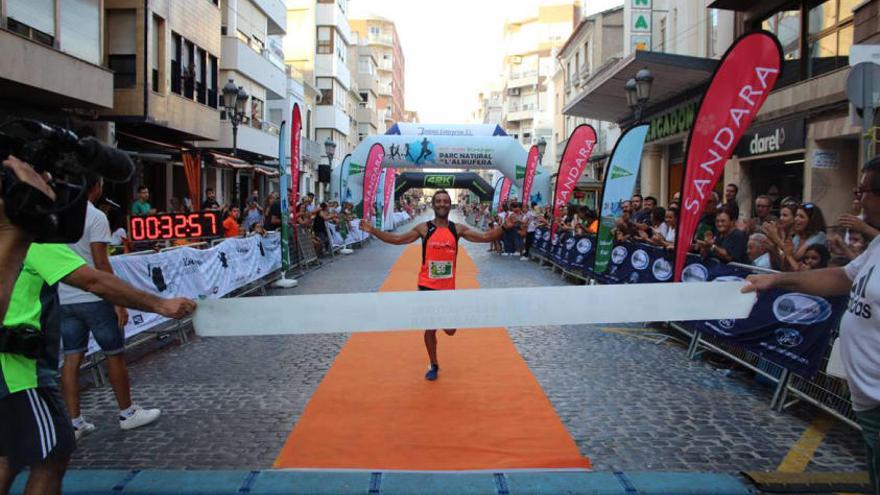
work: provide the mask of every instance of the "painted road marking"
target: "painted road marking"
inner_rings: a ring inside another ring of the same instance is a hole
[[[803,433],[797,442],[793,445],[788,453],[777,468],[778,472],[795,473],[804,472],[807,466],[824,439],[827,432],[833,424],[831,418],[826,415],[823,415],[814,420]]]

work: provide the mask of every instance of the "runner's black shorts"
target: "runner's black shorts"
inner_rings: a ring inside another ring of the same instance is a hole
[[[41,387],[17,392],[0,399],[0,456],[8,459],[10,471],[16,472],[27,466],[31,466],[46,460],[67,460],[75,449],[76,443],[72,424],[58,390],[54,388]]]

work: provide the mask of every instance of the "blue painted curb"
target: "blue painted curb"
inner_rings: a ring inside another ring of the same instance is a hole
[[[428,472],[290,471],[281,470],[239,471],[217,470],[213,471],[111,470],[69,470],[64,480],[63,493],[71,495],[116,495],[120,494],[183,495],[338,495],[346,494],[393,495],[428,493],[435,495],[587,495],[689,495],[694,494],[745,495],[756,493],[734,476],[721,473],[617,472],[552,472],[530,471],[495,472]],[[16,481],[11,490],[12,495],[22,495],[26,477],[25,472]]]

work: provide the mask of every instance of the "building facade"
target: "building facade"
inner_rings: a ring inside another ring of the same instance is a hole
[[[119,0],[104,0],[105,63],[113,72],[113,108],[103,112],[101,118],[115,122],[118,147],[138,153],[135,176],[129,185],[112,185],[108,195],[118,202],[126,204],[132,200],[137,186],[144,185],[150,189],[152,206],[167,212],[182,204],[197,208],[201,198],[190,198],[181,152],[194,148],[193,142],[217,140],[221,138],[219,61],[221,54],[221,12],[219,3],[211,1],[190,2]],[[228,199],[233,195],[235,173],[221,163],[209,159],[202,177],[217,185],[221,198]]]
[[[603,167],[620,133],[617,124],[601,120],[563,113],[563,108],[578,95],[580,89],[592,77],[613,62],[622,58],[623,26],[623,7],[618,7],[583,18],[559,52],[557,70],[553,81],[555,118],[553,140],[548,142],[548,148],[552,153],[544,153],[551,161],[545,160],[545,165],[557,168],[569,136],[578,125],[590,124],[597,131],[597,142],[590,157],[590,161],[573,194],[575,202],[596,209],[601,188]]]
[[[358,33],[359,37],[369,47],[377,61],[379,79],[377,108],[380,112],[380,117],[386,128],[390,128],[395,122],[404,121],[405,101],[405,60],[399,37],[394,22],[381,16],[372,15],[368,17],[350,20],[352,30]]]
[[[553,142],[554,106],[553,101],[552,78],[556,71],[555,50],[559,50],[571,34],[576,23],[580,21],[580,6],[578,2],[538,5],[528,16],[505,22],[504,29],[505,54],[502,66],[502,116],[501,123],[505,130],[526,146],[530,146],[542,138],[549,143]]]

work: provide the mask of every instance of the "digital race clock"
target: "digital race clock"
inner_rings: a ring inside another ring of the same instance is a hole
[[[219,212],[210,211],[193,213],[174,213],[130,217],[129,228],[129,238],[133,241],[152,241],[212,237],[219,237],[221,233],[221,223],[219,219]]]

